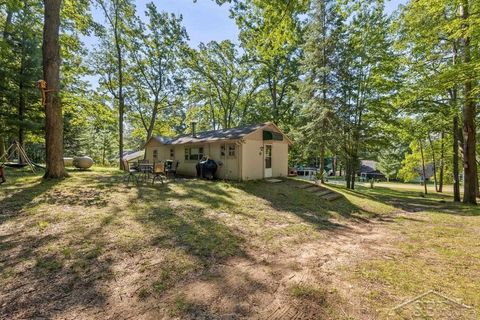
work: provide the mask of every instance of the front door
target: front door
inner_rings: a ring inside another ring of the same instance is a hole
[[[272,145],[265,145],[265,149],[264,170],[264,177],[267,178],[271,178],[273,174],[272,167]]]

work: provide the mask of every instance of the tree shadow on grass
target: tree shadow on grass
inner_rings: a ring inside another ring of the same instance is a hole
[[[276,210],[282,212],[291,212],[305,221],[315,226],[319,229],[331,230],[340,229],[348,229],[348,227],[335,221],[339,216],[348,219],[354,220],[358,222],[368,222],[369,220],[362,217],[362,210],[347,200],[345,199],[340,199],[333,202],[321,199],[320,197],[298,187],[305,183],[293,180],[287,179],[280,183],[268,183],[264,181],[255,181],[237,184],[237,187],[248,193],[256,196],[268,201],[269,205]]]
[[[19,174],[15,177],[10,177],[12,185],[6,191],[6,196],[0,200],[0,226],[11,219],[18,218],[19,221],[6,228],[0,229],[0,284],[3,288],[0,292],[0,319],[11,319],[51,318],[62,314],[72,308],[82,308],[100,306],[106,303],[106,295],[97,285],[101,279],[111,273],[111,261],[102,258],[105,244],[103,233],[103,224],[90,230],[74,225],[67,225],[67,228],[49,227],[48,222],[43,226],[33,222],[37,215],[24,215],[30,207],[38,204],[38,198],[48,204],[59,204],[51,197],[58,197],[52,190],[58,189],[62,181],[54,180],[44,180],[40,177],[26,178]]]
[[[111,266],[112,261],[101,257],[104,251],[105,245],[102,234],[102,227],[92,229],[86,233],[73,229],[54,232],[47,234],[26,234],[19,232],[1,235],[0,258],[0,283],[2,283],[2,304],[0,304],[0,318],[13,319],[52,318],[74,308],[93,308],[105,305],[107,296],[97,284],[101,282],[112,273]],[[78,231],[78,236],[67,238]]]
[[[372,189],[363,187],[357,188],[357,190],[349,190],[344,187],[335,185],[328,185],[333,189],[339,190],[344,193],[371,200],[380,202],[398,209],[406,213],[425,212],[441,212],[454,215],[469,216],[475,216],[480,215],[480,209],[475,206],[460,204],[462,203],[454,203],[452,195],[439,193],[430,193],[424,196],[421,192],[408,190],[397,190],[386,187],[376,187]]]
[[[207,266],[233,256],[245,255],[242,246],[245,240],[224,224],[207,215],[206,210],[212,208],[218,208],[222,206],[230,206],[235,205],[228,193],[223,190],[218,185],[200,182],[201,183],[189,183],[187,192],[182,193],[165,186],[161,189],[144,187],[139,190],[139,201],[147,203],[149,207],[144,214],[138,216],[138,220],[159,233],[155,238],[156,245],[167,245],[183,249],[186,253],[196,256]]]
[[[37,178],[33,184],[26,186],[17,187],[13,189],[11,188],[6,190],[6,196],[0,200],[0,225],[9,219],[19,215],[24,211],[34,199],[49,191],[57,185],[60,182],[56,180],[42,180],[42,178]]]

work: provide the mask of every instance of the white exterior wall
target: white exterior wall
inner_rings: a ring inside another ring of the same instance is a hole
[[[242,166],[242,180],[256,180],[264,178],[264,164],[265,166],[264,155],[265,145],[272,145],[272,177],[284,177],[288,175],[288,143],[285,139],[282,141],[270,140],[272,141],[263,140],[263,130],[267,130],[275,132],[281,132],[273,126],[269,126],[252,133],[245,137],[245,144],[243,145]]]
[[[157,141],[153,140],[150,140],[145,146],[146,154],[146,158],[151,163],[167,159],[170,159],[170,147],[162,144]],[[157,152],[157,157],[158,158],[154,159],[154,150],[158,151]]]
[[[204,151],[204,155],[215,161],[219,166],[216,173],[217,178],[225,179],[239,179],[240,163],[240,150],[241,146],[234,142],[222,143],[218,142],[198,144],[172,145],[162,145],[155,141],[152,141],[145,146],[147,158],[150,162],[154,162],[153,156],[154,150],[157,150],[159,156],[157,161],[166,160],[179,160],[179,165],[177,170],[178,174],[189,176],[196,176],[196,165],[199,160],[185,160],[185,148],[196,148],[203,147]],[[229,144],[236,144],[236,151],[233,157],[228,155],[228,148]],[[226,146],[225,156],[221,156],[221,148],[222,144]],[[174,157],[170,157],[170,149],[174,149]]]
[[[242,180],[256,180],[264,178],[264,171],[263,144],[263,138],[262,129],[249,136],[245,141],[243,145],[242,154]]]
[[[199,144],[171,145],[163,145],[154,140],[150,140],[145,147],[147,158],[150,162],[154,162],[153,155],[153,150],[157,150],[158,154],[157,161],[170,159],[179,161],[178,174],[189,176],[196,176],[196,168],[197,160],[185,160],[185,148],[194,148],[203,147],[205,155],[219,164],[216,174],[217,178],[236,180],[240,179],[245,180],[256,180],[264,178],[264,155],[265,145],[269,144],[272,145],[272,167],[273,177],[284,177],[288,175],[288,143],[286,139],[283,141],[263,141],[263,128],[246,136],[243,141],[216,142]],[[236,150],[234,158],[228,155],[228,146],[233,143],[236,144]],[[280,132],[273,126],[269,126],[264,129],[276,132]],[[221,146],[225,145],[225,156],[221,156]],[[174,148],[174,156],[170,157],[170,149]]]

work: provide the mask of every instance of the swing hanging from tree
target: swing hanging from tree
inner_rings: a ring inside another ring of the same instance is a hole
[[[20,169],[29,166],[32,172],[35,173],[36,171],[35,167],[38,167],[42,169],[46,169],[44,167],[32,162],[28,156],[23,148],[18,141],[14,141],[6,151],[3,155],[0,155],[0,167],[6,166],[15,169]],[[47,83],[43,80],[39,80],[37,83],[39,89],[41,93],[41,104],[44,106],[46,103],[46,94],[53,91],[47,89]],[[11,155],[17,155],[17,161],[11,161]]]
[[[29,166],[32,172],[35,173],[36,171],[35,167],[38,166],[30,160],[22,146],[17,142],[19,141],[14,141],[6,151],[3,155],[0,156],[0,166],[5,166],[10,167],[16,169],[25,168],[23,167]],[[10,161],[9,155],[14,155],[17,154],[17,161]]]

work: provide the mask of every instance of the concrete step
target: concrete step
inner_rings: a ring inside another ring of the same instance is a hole
[[[328,189],[323,189],[325,190],[320,190],[314,193],[315,195],[320,196],[324,196],[332,193],[334,192]]]
[[[323,199],[329,201],[334,201],[343,197],[343,195],[338,193],[332,193],[321,197]]]
[[[296,187],[300,189],[305,189],[314,187],[317,185],[313,184],[307,183],[309,184],[301,184]]]

